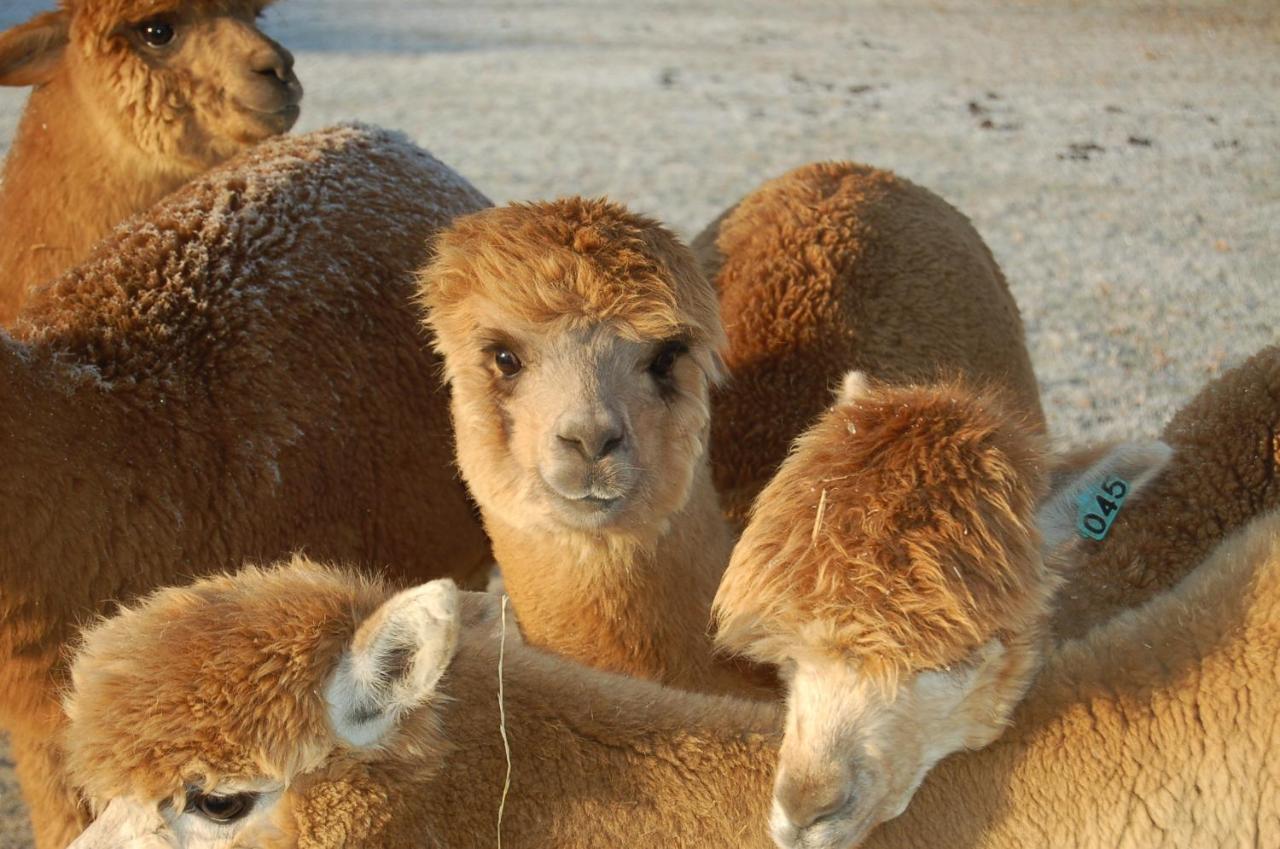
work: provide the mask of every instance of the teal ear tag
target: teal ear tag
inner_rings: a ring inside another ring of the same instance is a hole
[[[1103,479],[1101,484],[1089,487],[1077,497],[1078,512],[1077,527],[1080,535],[1101,542],[1106,536],[1119,513],[1129,489],[1127,482],[1119,478],[1112,477]]]

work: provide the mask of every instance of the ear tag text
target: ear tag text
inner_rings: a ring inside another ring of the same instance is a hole
[[[1120,478],[1110,477],[1103,480],[1100,485],[1091,486],[1079,495],[1077,499],[1078,514],[1077,529],[1082,536],[1098,541],[1105,539],[1121,508],[1129,489],[1128,483]]]

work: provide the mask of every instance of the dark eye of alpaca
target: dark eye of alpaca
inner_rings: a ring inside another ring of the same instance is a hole
[[[523,364],[517,355],[509,349],[499,347],[494,350],[494,362],[499,371],[506,377],[512,377],[522,370]]]
[[[204,794],[194,791],[188,794],[186,812],[195,812],[215,823],[229,823],[241,819],[251,811],[258,795],[250,792],[226,795]]]
[[[665,380],[671,377],[674,367],[679,357],[688,352],[688,347],[685,343],[677,341],[670,341],[663,344],[647,369],[656,379]]]
[[[153,48],[160,48],[169,45],[176,35],[176,31],[172,23],[161,19],[153,19],[142,23],[137,26],[137,31],[144,43]]]

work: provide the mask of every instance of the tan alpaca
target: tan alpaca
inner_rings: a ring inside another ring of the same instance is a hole
[[[258,28],[254,18],[271,0],[62,0],[60,8],[0,34],[0,85],[34,86],[0,177],[0,324],[9,324],[32,288],[84,259],[92,246],[120,221],[147,208],[186,181],[262,139],[288,130],[298,118],[302,89],[292,69],[293,57]]]
[[[349,127],[266,142],[240,160],[196,180],[106,241],[93,258],[36,295],[12,335],[0,330],[0,564],[0,722],[11,734],[23,788],[41,849],[60,849],[78,830],[77,816],[53,747],[60,716],[54,694],[65,678],[64,649],[80,622],[153,589],[198,574],[302,550],[412,582],[445,575],[473,581],[487,572],[487,543],[452,465],[446,395],[411,301],[414,274],[431,235],[454,215],[482,207],[487,201],[461,178],[398,135]]]
[[[792,442],[830,403],[830,390],[848,369],[857,369],[878,380],[902,384],[954,377],[1003,389],[1012,408],[1043,428],[1037,383],[1027,350],[1021,317],[1000,268],[966,217],[932,192],[888,172],[848,161],[804,165],[760,186],[710,224],[691,244],[718,293],[727,339],[724,359],[731,379],[714,390],[711,445],[715,483],[728,514],[739,522],[787,453]]]
[[[780,668],[789,688],[787,726],[775,781],[773,835],[782,846],[833,845],[861,839],[874,825],[899,815],[928,769],[949,751],[986,746],[996,737],[1039,666],[1051,603],[1061,577],[1037,554],[1042,545],[1055,559],[1074,547],[1076,495],[1101,478],[1121,477],[1132,492],[1141,490],[1168,458],[1167,446],[1117,448],[1040,506],[1045,540],[1027,520],[1042,498],[1048,459],[1038,430],[1007,411],[1001,397],[952,384],[900,387],[874,386],[856,372],[847,375],[834,406],[804,435],[757,501],[715,599],[719,645]],[[935,715],[967,715],[960,737],[932,732]]]
[[[459,627],[452,589],[438,582],[400,594],[302,561],[274,571],[250,570],[160,594],[88,632],[74,665],[69,740],[72,770],[98,804],[116,800],[80,847],[152,832],[159,845],[200,846],[215,838],[261,846],[490,846],[494,839],[505,768],[496,689],[500,679],[514,774],[503,816],[503,845],[575,847],[606,845],[715,847],[769,845],[765,824],[781,716],[777,705],[685,693],[571,664],[502,636],[490,620]],[[958,437],[940,433],[958,414],[935,405],[918,411],[955,450],[956,464],[922,485],[937,495],[981,489],[1015,496],[1002,508],[959,516],[1010,581],[1006,621],[987,614],[981,623],[999,635],[973,641],[970,634],[937,633],[953,643],[953,668],[898,675],[895,698],[860,688],[881,710],[859,741],[843,740],[837,753],[858,764],[889,755],[879,772],[858,775],[869,800],[909,792],[932,758],[996,733],[1024,687],[1053,577],[1034,548],[1030,497],[1040,486],[1038,439],[1014,425],[990,427],[999,412],[970,405],[958,412],[989,436],[973,451]],[[850,580],[831,587],[851,605],[831,604],[824,615],[835,630],[861,619],[866,600]],[[888,435],[828,428],[816,432],[799,451],[818,454]],[[968,593],[985,593],[983,567],[961,560],[967,579],[933,594],[954,609],[971,605]],[[848,670],[831,677],[828,695],[848,719],[867,717],[845,690],[859,668],[851,657]],[[855,544],[838,499],[832,503],[830,544]],[[790,644],[803,657],[825,650],[819,630]],[[910,473],[915,451],[888,460]],[[809,697],[824,688],[816,679],[806,684]]]
[[[724,339],[713,291],[683,244],[661,225],[608,201],[575,199],[486,210],[460,219],[437,239],[435,258],[422,273],[422,298],[451,389],[459,466],[480,508],[526,640],[589,665],[692,689],[737,690],[745,685],[739,673],[713,660],[708,630],[710,604],[732,546],[732,534],[720,512],[708,462],[709,387],[720,375],[718,354]]]

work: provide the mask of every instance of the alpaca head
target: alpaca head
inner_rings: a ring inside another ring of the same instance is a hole
[[[570,198],[547,203],[515,204],[464,217],[436,239],[436,256],[421,274],[421,297],[451,386],[459,465],[485,513],[517,528],[550,531],[621,531],[658,526],[686,503],[706,450],[709,422],[709,387],[717,377],[723,336],[715,293],[685,246],[661,225],[605,200]]]
[[[901,813],[930,766],[952,751],[986,745],[1000,733],[1039,665],[1041,634],[1060,578],[1045,562],[1063,548],[1072,528],[1037,528],[1037,509],[1044,494],[1046,450],[1036,432],[1005,412],[998,398],[957,385],[897,388],[873,387],[856,375],[846,380],[835,406],[798,440],[791,455],[758,499],[717,595],[718,641],[725,647],[777,665],[788,686],[787,720],[775,781],[773,834],[780,847],[846,847],[858,844],[872,827]],[[1137,468],[1124,470],[1134,484],[1166,455],[1134,453]],[[1090,472],[1095,476],[1122,466],[1113,455]]]
[[[395,807],[385,791],[389,783],[428,778],[447,750],[433,724],[438,682],[454,656],[460,625],[460,596],[451,581],[435,581],[394,595],[381,584],[298,560],[272,570],[244,569],[235,575],[204,579],[189,587],[167,589],[87,631],[72,663],[72,689],[66,699],[68,770],[102,814],[77,842],[81,848],[142,844],[199,849],[236,845],[317,846],[355,845],[374,838]],[[343,817],[341,839],[335,843],[332,826]]]
[[[166,172],[184,174],[205,170],[257,141],[290,129],[298,117],[301,92],[290,53],[263,33],[254,20],[272,0],[63,0],[61,9],[41,15],[0,35],[0,85],[58,85],[67,99],[59,108],[79,111],[85,120],[84,133],[96,144],[108,146],[112,154]]]

